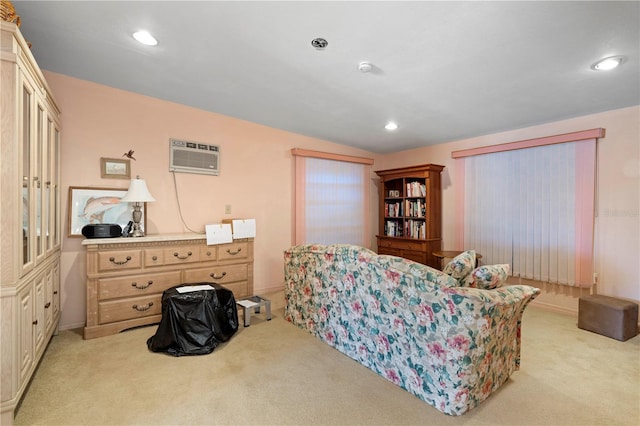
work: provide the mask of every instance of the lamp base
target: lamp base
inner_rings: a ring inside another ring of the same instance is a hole
[[[143,231],[141,229],[137,228],[136,229],[136,225],[140,226],[138,224],[134,224],[134,228],[129,235],[131,237],[144,237],[145,235]]]
[[[142,218],[141,206],[139,202],[136,202],[134,206],[133,217],[133,224],[132,229],[129,235],[131,237],[144,237],[145,235],[143,231],[140,226],[140,222]]]

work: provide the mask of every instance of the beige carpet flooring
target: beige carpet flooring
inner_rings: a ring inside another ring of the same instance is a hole
[[[640,335],[624,343],[579,329],[574,318],[544,311],[530,306],[525,313],[522,332],[523,340],[521,369],[497,392],[479,406],[462,416],[447,416],[284,320],[281,295],[274,300],[273,321],[266,322],[263,315],[255,316],[250,327],[242,329],[227,343],[208,355],[177,358],[147,351],[146,340],[155,332],[156,326],[135,329],[111,336],[84,341],[79,331],[63,331],[53,338],[16,415],[16,425],[434,425],[640,425]]]

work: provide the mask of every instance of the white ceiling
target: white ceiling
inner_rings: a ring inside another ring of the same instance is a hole
[[[364,2],[176,1],[102,2],[12,1],[22,20],[21,31],[33,45],[32,51],[43,69],[317,138],[381,153],[386,153],[529,126],[602,111],[640,104],[640,1],[503,2]],[[626,55],[626,63],[610,73],[591,71],[590,66],[598,59],[614,55]],[[130,34],[141,27],[150,31],[160,42],[156,47],[142,46]],[[319,36],[330,42],[325,51],[314,50],[310,41]],[[359,72],[358,63],[369,60],[375,67],[369,74]],[[390,119],[401,126],[393,134],[382,127]]]

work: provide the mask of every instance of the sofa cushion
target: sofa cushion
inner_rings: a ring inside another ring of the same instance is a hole
[[[464,285],[465,278],[472,272],[476,265],[476,254],[474,250],[467,250],[455,257],[444,267],[443,272],[459,281],[459,285]]]
[[[510,265],[506,264],[499,264],[495,265],[485,265],[474,269],[464,280],[464,286],[482,289],[493,289],[501,286],[507,280],[510,270]]]

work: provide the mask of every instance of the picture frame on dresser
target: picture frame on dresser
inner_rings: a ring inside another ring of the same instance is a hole
[[[82,228],[88,224],[117,224],[124,228],[131,219],[133,212],[133,207],[132,203],[124,203],[120,202],[129,189],[125,188],[85,187],[70,186],[68,197],[68,237],[83,237],[82,232]],[[146,229],[146,203],[143,203],[141,210],[143,214],[143,218],[141,224],[143,230]]]

